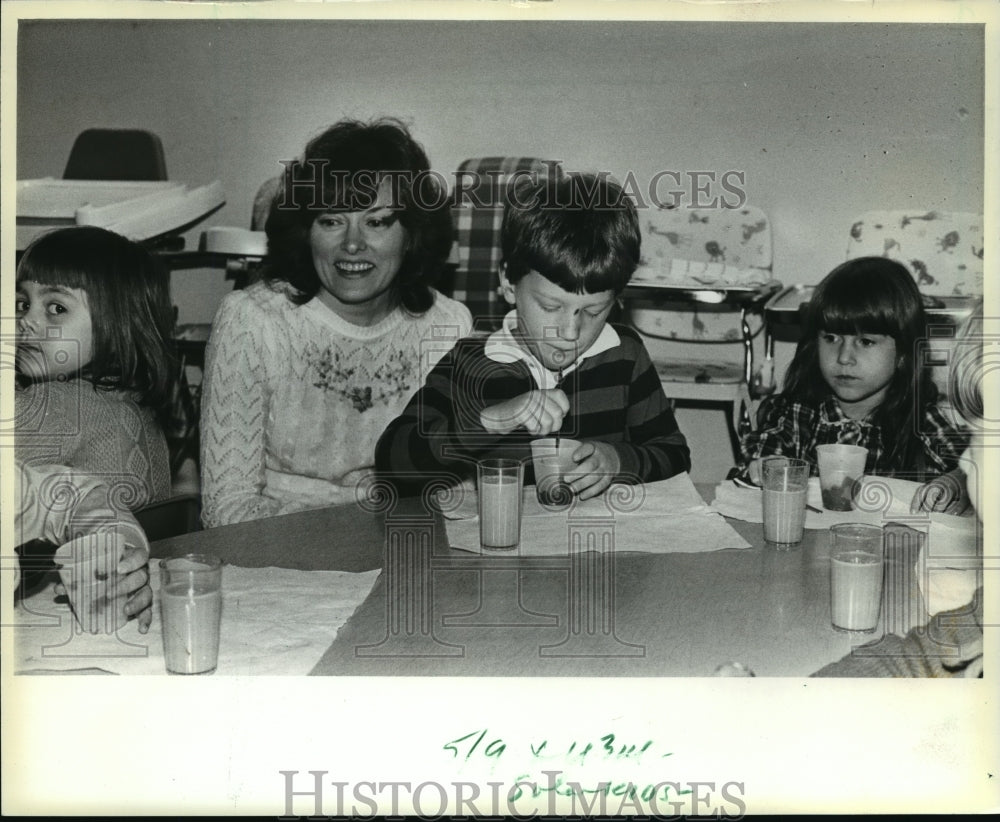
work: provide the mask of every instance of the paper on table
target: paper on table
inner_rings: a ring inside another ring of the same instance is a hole
[[[545,508],[539,504],[531,487],[525,489],[520,556],[558,556],[567,554],[571,528],[578,530],[584,540],[589,533],[596,536],[583,548],[604,551],[610,548],[603,536],[610,531],[614,536],[614,550],[622,552],[667,553],[707,552],[729,548],[746,548],[750,545],[703,501],[686,473],[666,480],[637,486],[614,485],[600,497],[581,502],[577,501],[564,511]],[[458,506],[445,514],[448,539],[452,547],[481,554],[475,492],[463,494]]]
[[[337,633],[371,591],[380,570],[355,573],[336,571],[306,571],[278,568],[245,568],[227,565],[223,569],[223,607],[217,675],[307,675],[333,641]],[[16,615],[14,671],[26,674],[38,670],[55,672],[99,668],[115,674],[165,674],[158,596],[159,570],[155,561],[149,565],[154,598],[152,625],[147,635],[140,634],[134,619],[115,635],[79,634],[67,604],[56,603],[50,586],[19,604]]]
[[[533,485],[524,488],[522,517],[558,517],[564,520],[568,513],[582,517],[605,517],[625,511],[631,516],[672,516],[711,513],[686,472],[662,481],[638,485],[613,484],[603,495],[584,501],[574,499],[571,509],[563,510],[539,504]],[[452,520],[476,519],[478,514],[476,492],[472,486],[463,486],[458,493],[452,494],[453,504],[442,508],[443,517]]]
[[[805,527],[809,529],[825,529],[835,524],[847,522],[862,522],[881,525],[898,517],[910,517],[910,504],[921,483],[882,476],[865,476],[855,502],[855,510],[842,512],[824,510],[820,513],[807,510]],[[761,489],[739,487],[729,479],[717,485],[711,508],[724,516],[750,522],[763,522],[762,512]],[[818,478],[812,477],[809,481],[808,503],[817,508],[822,508],[822,497]]]

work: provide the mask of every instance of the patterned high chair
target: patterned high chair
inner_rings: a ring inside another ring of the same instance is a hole
[[[864,256],[884,256],[900,262],[911,271],[921,292],[932,298],[981,296],[983,292],[984,231],[982,214],[936,211],[872,211],[864,213],[851,225],[846,257],[852,259]]]
[[[738,435],[741,424],[755,425],[753,394],[765,394],[773,387],[772,350],[763,320],[763,304],[780,286],[771,277],[772,257],[771,227],[767,216],[758,208],[747,206],[737,209],[640,209],[642,236],[642,262],[626,292],[628,317],[645,341],[669,399],[730,403],[733,433]],[[707,343],[705,358],[677,359],[675,342]],[[761,368],[754,368],[753,339],[763,330],[766,359]],[[751,315],[761,315],[755,329],[751,326]],[[729,307],[728,311],[711,310],[720,304]]]
[[[971,312],[973,302],[983,294],[984,232],[982,214],[929,210],[925,211],[872,211],[862,214],[850,226],[846,257],[852,259],[864,256],[883,256],[897,261],[910,270],[924,299],[929,328],[926,342],[922,343],[922,359],[931,366],[931,375],[939,389],[941,410],[960,428],[964,422],[954,414],[947,400],[948,364],[956,326]]]
[[[452,210],[455,233],[452,261],[456,266],[452,297],[468,306],[477,330],[496,330],[508,308],[498,294],[498,272],[501,254],[500,233],[506,187],[522,175],[541,181],[560,177],[563,171],[557,162],[528,157],[513,157],[498,156],[465,159],[456,172],[455,192],[457,196]]]

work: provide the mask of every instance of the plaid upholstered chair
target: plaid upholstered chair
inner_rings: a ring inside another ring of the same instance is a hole
[[[523,175],[543,180],[561,176],[562,170],[557,162],[527,157],[497,157],[469,158],[461,163],[456,173],[453,209],[455,240],[451,262],[456,266],[451,296],[469,308],[477,329],[495,331],[508,308],[497,293],[498,283],[497,274],[500,262],[500,231],[507,186]]]

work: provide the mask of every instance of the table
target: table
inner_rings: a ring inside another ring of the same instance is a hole
[[[449,548],[441,518],[427,513],[416,500],[403,500],[390,511],[372,512],[349,506],[315,510],[189,534],[152,544],[152,556],[170,556],[195,551],[217,554],[234,566],[363,571],[384,568],[372,591],[311,672],[316,675],[435,676],[708,676],[722,663],[733,660],[747,665],[759,676],[805,676],[881,635],[884,627],[860,640],[832,630],[829,617],[829,560],[827,531],[808,531],[799,551],[779,552],[764,546],[761,524],[730,521],[752,548],[692,554],[582,553],[571,557],[483,557]],[[901,527],[889,543],[883,623],[899,634],[927,620],[912,571],[920,535]],[[698,486],[703,497],[711,499],[712,486]]]

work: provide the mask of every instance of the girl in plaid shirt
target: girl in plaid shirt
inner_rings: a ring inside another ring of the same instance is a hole
[[[968,438],[953,427],[936,405],[938,393],[927,366],[918,363],[917,343],[926,337],[926,321],[921,296],[907,268],[885,257],[868,257],[851,260],[835,268],[818,286],[805,312],[802,337],[785,377],[783,392],[764,401],[758,413],[758,429],[742,435],[740,473],[758,481],[759,459],[773,455],[794,456],[816,464],[816,446],[829,443],[857,444],[868,448],[866,473],[910,478],[925,483],[913,500],[913,509],[959,513],[967,508],[968,500],[958,461]]]
[[[984,591],[981,574],[970,565],[966,571],[949,570],[931,587],[926,568],[920,564],[927,559],[928,546],[926,542],[921,549],[922,557],[917,566],[922,593],[928,612],[934,615],[930,623],[910,630],[905,637],[886,635],[816,672],[814,677],[984,677]],[[979,520],[976,552],[983,553],[982,521],[985,513],[982,480],[985,474],[988,439],[996,436],[996,428],[987,422],[985,412],[986,380],[990,379],[992,390],[996,392],[998,375],[985,369],[983,304],[981,299],[958,331],[949,370],[948,392],[955,411],[969,425],[971,432],[969,446],[959,459],[966,477],[972,512]]]

